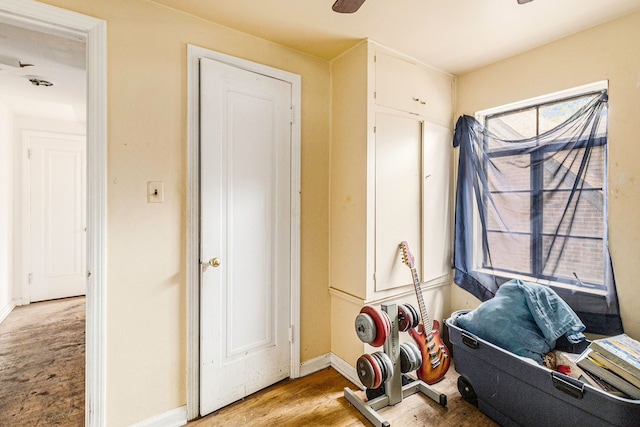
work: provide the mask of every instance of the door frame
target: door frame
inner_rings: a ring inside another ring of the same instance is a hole
[[[300,377],[300,205],[301,173],[301,79],[299,75],[242,59],[192,45],[187,45],[188,93],[188,110],[187,114],[188,128],[187,142],[188,148],[187,162],[188,178],[187,207],[188,211],[187,264],[187,419],[191,420],[200,416],[200,362],[199,358],[200,344],[200,285],[201,265],[199,257],[200,243],[200,166],[199,119],[200,115],[199,100],[200,79],[199,72],[199,58],[206,58],[215,60],[290,83],[292,87],[291,166],[291,206],[290,210],[291,230],[291,263],[290,302],[292,331],[290,353],[291,357],[290,378]]]
[[[81,135],[64,132],[43,131],[23,130],[21,135],[22,143],[22,152],[21,156],[22,162],[22,183],[21,187],[22,195],[21,215],[22,227],[21,233],[22,241],[20,245],[21,249],[22,266],[20,282],[20,291],[21,305],[31,304],[32,300],[32,294],[31,283],[29,275],[32,271],[32,267],[31,226],[32,217],[31,214],[31,192],[32,188],[31,175],[31,170],[32,164],[30,160],[31,142],[31,137],[40,137],[56,139],[61,139],[65,138],[84,141],[85,148],[85,164],[86,160],[87,139],[85,135]],[[84,179],[86,183],[86,167]],[[87,195],[85,190],[85,206]],[[87,226],[85,217],[85,229]],[[85,235],[85,247],[86,245],[86,233]]]
[[[90,427],[106,425],[106,238],[107,234],[106,211],[106,149],[107,145],[106,128],[107,124],[106,91],[107,82],[106,69],[106,21],[63,9],[33,1],[15,0],[3,0],[0,6],[0,23],[18,26],[53,35],[72,38],[86,42],[87,74],[87,179],[87,268],[86,325],[85,424]]]

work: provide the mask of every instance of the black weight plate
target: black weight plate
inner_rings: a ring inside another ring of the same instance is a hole
[[[389,380],[393,375],[394,370],[393,369],[393,365],[391,360],[389,356],[385,353],[381,352],[377,352],[377,353],[382,361],[382,363],[386,368],[386,374],[383,378],[383,382]]]
[[[411,371],[414,364],[412,362],[412,357],[415,357],[412,350],[407,348],[405,344],[401,344],[400,348],[400,352],[401,372],[403,373],[407,373]]]
[[[406,307],[412,312],[413,318],[413,328],[417,327],[420,323],[420,315],[417,310],[414,306],[410,304],[406,304]]]
[[[402,304],[398,305],[398,323],[399,331],[404,332],[408,331],[412,327],[413,321],[413,315],[409,308]]]

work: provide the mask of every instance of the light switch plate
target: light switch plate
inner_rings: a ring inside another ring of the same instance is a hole
[[[163,181],[148,181],[147,186],[147,203],[164,203],[164,198]]]

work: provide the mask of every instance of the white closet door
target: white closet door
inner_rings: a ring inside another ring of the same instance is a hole
[[[412,277],[408,268],[402,263],[399,245],[402,241],[407,241],[416,260],[418,276],[421,277],[422,241],[422,120],[381,113],[376,113],[375,153],[375,184],[376,188],[375,211],[375,290],[380,291],[412,284]]]
[[[87,270],[86,265],[86,145],[84,136],[47,133],[31,133],[25,133],[24,141],[28,151],[28,197],[30,209],[27,216],[29,224],[28,252],[24,255],[28,262],[29,298],[24,298],[33,302],[83,295],[86,291]]]

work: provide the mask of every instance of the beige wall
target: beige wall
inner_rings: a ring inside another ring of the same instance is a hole
[[[330,352],[328,273],[328,226],[329,64],[325,61],[293,51],[263,40],[142,0],[45,0],[50,4],[107,20],[108,111],[107,324],[107,420],[108,426],[120,426],[147,419],[186,404],[186,283],[187,103],[187,44],[193,44],[302,75],[302,86],[301,311],[301,360],[305,361]],[[165,182],[165,203],[146,204],[146,182],[150,180]]]
[[[329,63],[143,0],[43,0],[47,3],[107,20],[108,59],[108,132],[107,401],[107,417],[109,426],[127,425],[169,411],[186,403],[186,175],[187,95],[186,44],[193,44],[302,75],[302,131],[301,296],[302,302],[301,357],[303,362],[331,351],[330,302],[328,291],[328,152],[330,133],[330,90]],[[640,158],[636,123],[640,113],[640,14],[632,15],[459,77],[458,113],[462,114],[603,79],[610,79],[610,241],[626,329],[640,337],[640,316],[633,310],[640,302],[640,291],[634,289],[634,265],[640,257],[640,228],[634,214],[640,203],[640,189],[634,187]],[[165,204],[147,204],[145,191],[147,180],[165,181]],[[452,292],[452,309],[474,306],[478,303],[454,285]]]
[[[640,13],[635,13],[528,52],[468,73],[458,77],[458,115],[464,114],[473,115],[476,111],[601,80],[609,80],[609,226],[610,248],[621,306],[624,327],[628,334],[640,339],[640,287],[637,279],[640,256],[640,223],[637,213],[640,207]],[[455,286],[452,292],[452,310],[474,307],[479,303],[466,292]]]

